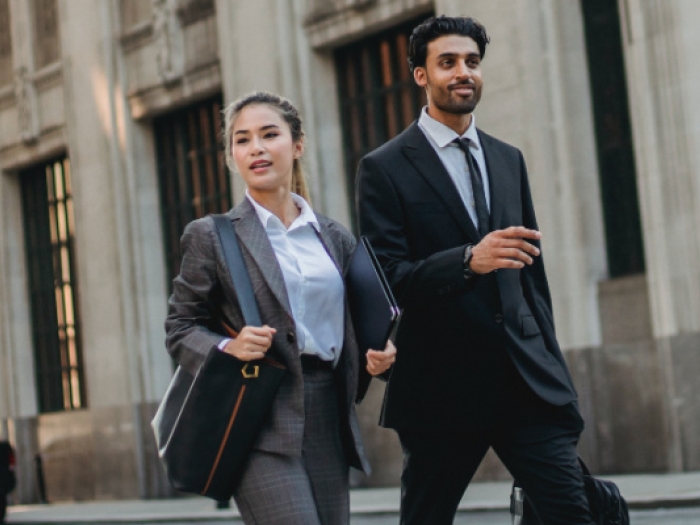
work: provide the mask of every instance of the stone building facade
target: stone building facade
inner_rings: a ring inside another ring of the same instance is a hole
[[[691,0],[53,0],[0,0],[0,438],[10,438],[19,452],[18,502],[40,500],[38,458],[48,500],[156,497],[171,494],[156,457],[148,423],[173,371],[162,341],[169,281],[177,270],[178,238],[186,221],[208,212],[227,209],[244,195],[241,180],[225,171],[217,135],[222,104],[256,88],[279,92],[295,101],[303,113],[308,140],[306,158],[315,208],[352,227],[352,173],[359,157],[413,121],[422,101],[405,67],[405,42],[410,27],[432,13],[469,14],[484,22],[493,40],[483,64],[486,88],[476,115],[481,128],[521,148],[528,163],[555,308],[558,335],[578,387],[587,424],[580,451],[598,473],[700,470],[700,151],[700,64],[692,56],[700,44],[700,4]],[[402,457],[394,434],[376,426],[383,389],[377,382],[360,413],[375,474],[368,479],[355,475],[354,484],[397,485]],[[492,456],[479,473],[482,478],[503,477],[502,468]]]

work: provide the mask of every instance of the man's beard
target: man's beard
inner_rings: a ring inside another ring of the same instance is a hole
[[[472,113],[480,100],[481,92],[476,86],[472,85],[474,93],[471,99],[460,99],[462,98],[452,96],[451,90],[448,88],[433,91],[439,93],[440,97],[434,97],[432,101],[435,106],[440,110],[448,113],[461,115]]]

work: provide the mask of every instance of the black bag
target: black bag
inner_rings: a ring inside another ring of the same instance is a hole
[[[13,447],[6,441],[0,441],[0,498],[4,498],[8,494],[14,490],[16,479],[14,471],[15,467],[15,457]]]
[[[627,503],[621,494],[616,484],[611,481],[599,479],[592,476],[584,462],[579,457],[579,463],[582,469],[585,489],[591,513],[596,525],[629,525],[630,521]],[[515,480],[511,496],[511,504],[510,508],[514,525],[541,525],[541,521],[537,516],[527,496]]]
[[[195,377],[179,366],[152,422],[160,457],[173,487],[179,491],[200,494],[220,501],[229,499],[242,472],[250,450],[267,416],[286,371],[284,364],[270,357],[245,363],[213,346]],[[233,280],[246,325],[258,326],[262,324],[250,281],[231,221],[226,216],[213,216],[230,273]]]

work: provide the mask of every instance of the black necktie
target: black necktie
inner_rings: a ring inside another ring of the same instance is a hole
[[[477,230],[482,238],[489,233],[489,213],[486,201],[484,187],[481,173],[477,163],[471,153],[469,145],[471,139],[465,138],[454,140],[458,147],[464,152],[471,180],[475,208],[478,221]]]

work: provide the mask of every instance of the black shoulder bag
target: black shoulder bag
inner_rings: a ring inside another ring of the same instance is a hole
[[[627,503],[621,494],[616,484],[611,481],[599,479],[592,476],[589,470],[581,458],[578,459],[579,463],[582,469],[585,489],[591,513],[596,525],[629,525],[630,521]],[[516,480],[513,484],[510,509],[513,525],[542,525],[527,496]]]
[[[200,494],[220,501],[229,499],[244,468],[249,452],[265,421],[286,371],[286,366],[270,357],[250,362],[243,362],[213,346],[194,378],[180,366],[176,370],[152,423],[160,457],[173,487],[179,491]],[[212,215],[236,291],[246,325],[261,326],[261,320],[251,284],[233,226],[229,218],[222,215]]]

